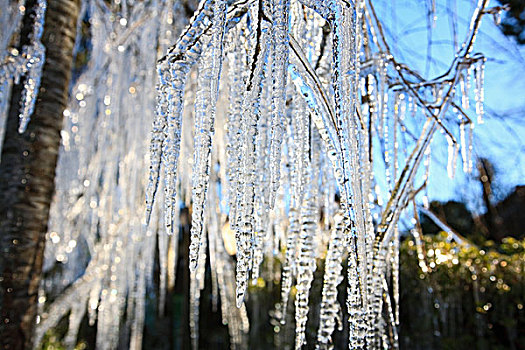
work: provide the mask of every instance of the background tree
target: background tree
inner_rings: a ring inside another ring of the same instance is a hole
[[[64,111],[68,98],[68,89],[72,70],[73,54],[80,0],[53,0],[48,3],[42,42],[46,50],[46,59],[43,69],[41,84],[31,122],[24,133],[18,133],[20,104],[25,78],[13,86],[0,165],[0,269],[1,284],[0,301],[2,322],[0,322],[0,346],[4,349],[30,349],[37,310],[38,289],[41,279],[45,237],[49,215],[49,210],[54,187],[55,173]],[[20,49],[29,42],[29,37],[34,21],[35,0],[29,0],[24,4],[26,11],[23,20],[18,47]]]
[[[525,44],[525,0],[498,0],[502,5],[506,5],[508,8],[501,23],[501,28],[504,34],[510,36],[514,37],[519,44]]]

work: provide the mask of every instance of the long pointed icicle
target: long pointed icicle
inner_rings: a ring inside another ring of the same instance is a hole
[[[474,91],[475,95],[475,106],[477,117],[478,124],[482,124],[484,115],[484,73],[485,69],[484,58],[482,58],[474,69],[474,77],[475,87]]]
[[[192,177],[192,200],[193,206],[189,263],[190,270],[195,271],[200,253],[200,244],[203,231],[204,212],[206,208],[206,199],[209,181],[212,140],[220,78],[221,74],[223,55],[223,42],[226,19],[226,2],[222,0],[215,0],[213,8],[213,19],[211,29],[209,47],[205,49],[199,65],[197,93],[195,105],[195,145]]]
[[[161,166],[162,147],[165,137],[164,129],[166,128],[167,103],[166,99],[168,95],[169,66],[164,63],[158,67],[159,82],[157,85],[157,102],[155,115],[151,134],[150,149],[150,168],[148,185],[146,189],[146,224],[149,226],[153,209],[154,200],[158,189]]]
[[[244,83],[243,75],[245,68],[244,54],[241,50],[239,44],[235,43],[231,53],[228,54],[230,87],[229,92],[229,99],[230,101],[226,126],[226,145],[227,161],[226,174],[228,182],[228,198],[230,225],[233,229],[236,223],[233,221],[236,217],[237,201],[237,195],[239,190],[240,176],[238,169],[240,168],[242,153],[242,107]]]
[[[222,323],[228,327],[232,349],[243,349],[249,329],[249,321],[247,316],[247,312],[244,302],[240,308],[235,307],[235,286],[234,263],[232,259],[226,251],[223,239],[221,237],[221,231],[224,224],[224,219],[218,212],[210,213],[209,218],[210,241],[215,239],[215,245],[217,266],[216,267],[217,280],[221,302]],[[210,203],[219,204],[216,192],[216,187],[213,187],[210,192]]]
[[[270,207],[273,208],[277,191],[280,183],[280,171],[281,149],[282,140],[284,133],[284,120],[286,96],[286,88],[289,42],[288,34],[289,18],[289,0],[275,0],[273,4],[273,47],[272,70],[272,109],[271,130],[270,153],[270,175],[271,179],[270,200]]]
[[[317,197],[317,177],[315,173],[318,167],[311,163],[308,170],[308,183],[301,211],[301,230],[299,236],[299,240],[297,268],[297,291],[295,303],[296,307],[295,313],[296,327],[296,334],[295,349],[298,350],[306,343],[306,325],[309,308],[309,293],[313,279],[313,275],[316,268],[316,263],[313,248],[313,239],[319,218],[318,215],[318,210],[315,204]]]
[[[337,297],[338,293],[337,288],[339,284],[343,281],[342,268],[342,261],[345,248],[344,239],[344,233],[345,223],[342,215],[339,212],[334,219],[335,223],[330,235],[328,250],[325,261],[325,268],[322,295],[320,317],[320,324],[317,336],[318,343],[316,349],[333,349],[331,337],[335,329],[337,316],[341,310]]]
[[[24,84],[24,89],[22,92],[20,115],[19,113],[20,124],[18,129],[19,133],[23,133],[26,129],[34,109],[40,84],[41,76],[45,58],[45,50],[42,44],[38,41],[35,45],[37,49],[33,51],[32,55],[27,64],[29,67]]]
[[[289,295],[295,275],[299,245],[299,237],[301,229],[301,210],[304,194],[304,184],[307,180],[305,163],[307,162],[308,150],[308,133],[306,119],[308,115],[304,102],[299,99],[294,99],[295,108],[291,116],[290,134],[290,141],[288,147],[288,151],[291,157],[290,172],[290,206],[288,231],[286,241],[286,246],[285,259],[283,263],[282,274],[281,279],[282,317],[281,321],[284,325],[286,318],[286,310],[288,306]]]
[[[257,181],[255,184],[256,206],[256,223],[254,236],[252,274],[251,277],[254,281],[258,279],[260,275],[260,268],[264,258],[264,249],[268,233],[270,190],[270,173],[268,165],[269,159],[269,139],[268,134],[270,113],[268,109],[263,107],[267,104],[269,98],[268,89],[263,90],[263,98],[261,101],[261,108],[258,126],[256,152],[258,156],[256,160]]]
[[[213,21],[211,30],[212,34],[211,48],[211,76],[212,78],[210,82],[211,96],[211,113],[215,113],[218,95],[220,78],[222,69],[223,57],[224,38],[226,22],[227,6],[226,0],[215,0],[213,10]]]
[[[170,238],[169,242],[167,262],[167,285],[170,290],[175,286],[177,269],[178,261],[179,239],[180,212],[180,207],[178,205],[174,214],[173,233]]]
[[[159,269],[159,315],[163,316],[164,312],[166,297],[167,270],[168,268],[168,246],[169,236],[164,230],[160,230],[157,235],[158,245]]]
[[[285,260],[283,264],[281,280],[281,303],[282,307],[281,314],[282,314],[281,323],[284,324],[286,320],[286,313],[288,304],[289,296],[293,282],[293,276],[296,252],[297,252],[297,242],[300,228],[300,224],[299,220],[300,216],[300,209],[292,207],[289,213],[289,221],[288,232],[286,238],[286,247]]]
[[[356,9],[352,3],[352,7],[340,0],[332,0],[331,4],[334,12],[334,19],[332,23],[332,32],[333,50],[332,58],[333,70],[338,72],[332,76],[332,86],[334,91],[335,109],[335,121],[338,132],[338,138],[341,145],[342,169],[343,176],[342,185],[342,204],[350,223],[350,235],[356,235],[356,213],[354,207],[354,192],[355,180],[352,167],[352,154],[357,154],[355,149],[356,141],[352,136],[354,132],[352,124],[355,116],[357,84],[356,78],[357,62],[350,59],[347,54],[355,51],[355,33],[352,26],[355,21]]]
[[[146,223],[149,224],[158,187],[161,163],[165,166],[165,222],[167,231],[171,233],[174,212],[177,164],[179,155],[184,91],[187,75],[190,69],[200,57],[202,49],[202,34],[209,26],[209,20],[213,13],[211,1],[203,0],[187,28],[182,34],[176,45],[169,52],[158,64],[159,81],[157,87],[158,94],[156,115],[153,128],[150,149],[150,157],[151,161],[149,179],[146,194]]]
[[[192,177],[192,205],[193,209],[192,216],[191,238],[189,258],[189,262],[190,271],[195,271],[200,253],[200,244],[204,229],[204,214],[206,207],[206,197],[209,183],[212,141],[212,137],[214,132],[215,110],[216,98],[212,99],[213,94],[211,81],[219,78],[213,76],[213,57],[211,57],[213,50],[209,47],[204,53],[199,64],[197,91],[195,105],[195,136],[194,159]]]
[[[190,285],[189,308],[189,324],[190,330],[191,346],[193,350],[198,349],[199,333],[199,318],[200,296],[200,290],[198,287],[198,280],[193,276],[196,274],[191,274]]]
[[[194,272],[190,274],[190,293],[189,297],[190,303],[189,319],[190,327],[190,336],[192,343],[192,349],[198,349],[199,339],[199,313],[201,292],[204,288],[205,278],[205,270],[206,254],[205,254],[207,246],[207,235],[203,234],[200,238],[201,239],[200,243],[201,249],[199,250],[198,261],[198,268]]]
[[[247,286],[248,274],[251,266],[253,237],[255,226],[255,217],[254,206],[255,198],[254,183],[256,179],[255,168],[257,127],[259,114],[262,85],[261,85],[265,75],[267,56],[267,30],[260,27],[256,39],[256,45],[252,62],[252,68],[251,75],[248,81],[243,104],[243,111],[246,121],[243,125],[244,147],[242,165],[243,171],[241,180],[242,186],[242,193],[240,195],[242,199],[241,206],[238,211],[237,216],[239,221],[236,230],[237,255],[236,278],[237,287],[236,294],[236,301],[238,308],[242,305]],[[262,7],[258,12],[262,13]],[[261,27],[262,23],[257,24]]]
[[[359,287],[362,282],[358,273],[359,269],[357,257],[357,240],[355,236],[350,236],[347,244],[348,246],[348,268],[347,273],[348,277],[347,300],[347,306],[349,317],[349,349],[354,350],[358,350],[365,349],[366,320],[365,316],[364,301],[362,290],[363,289]]]
[[[165,213],[164,222],[167,232],[171,234],[173,229],[173,217],[175,213],[176,197],[176,180],[178,161],[180,150],[180,146],[182,122],[183,99],[185,82],[185,76],[187,72],[179,72],[171,66],[171,73],[172,75],[167,99],[168,105],[167,125],[164,129],[165,136],[162,148],[162,162],[164,166],[165,175],[164,179],[165,205]],[[186,67],[181,67],[184,71]],[[182,78],[179,73],[183,73]]]
[[[297,291],[295,303],[296,335],[296,341],[295,345],[296,349],[300,349],[306,342],[306,323],[309,310],[310,290],[313,280],[313,275],[316,268],[315,251],[315,244],[320,228],[318,224],[319,220],[319,207],[317,206],[319,194],[319,181],[321,161],[320,153],[321,143],[320,137],[318,133],[313,133],[314,129],[311,126],[311,120],[306,113],[302,123],[302,129],[305,129],[299,134],[303,149],[309,153],[305,158],[305,192],[301,209],[301,230],[299,235],[297,265]]]
[[[45,49],[41,41],[43,31],[45,14],[47,6],[46,0],[38,0],[35,6],[34,23],[32,32],[30,36],[31,43],[23,47],[22,54],[26,58],[24,71],[27,71],[20,103],[21,105],[19,116],[19,133],[23,133],[26,129],[34,109],[40,85],[41,76],[45,58]]]

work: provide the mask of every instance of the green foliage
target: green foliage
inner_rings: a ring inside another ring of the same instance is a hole
[[[498,245],[488,240],[480,247],[449,242],[446,234],[442,232],[435,235],[423,235],[421,248],[424,255],[424,265],[419,261],[418,248],[412,239],[407,239],[401,244],[400,259],[400,349],[521,349],[520,344],[525,344],[525,310],[525,278],[523,274],[525,267],[525,241],[507,237]],[[251,327],[248,341],[251,349],[292,349],[295,337],[293,316],[287,318],[286,326],[281,324],[276,310],[280,310],[280,259],[265,260],[262,269],[263,277],[251,283],[247,301]],[[171,348],[182,342],[182,338],[189,337],[184,315],[184,300],[181,294],[175,293],[167,298],[174,304],[168,303],[167,315],[161,318],[156,312],[157,300],[155,294],[149,294],[147,304],[146,331],[144,335],[144,348],[157,348],[162,341],[164,348]],[[200,329],[200,348],[219,349],[228,347],[227,329],[220,321],[220,305],[216,311],[212,311],[210,280],[202,295]],[[319,259],[310,297],[310,317],[307,326],[307,349],[315,348],[325,260]],[[61,322],[57,328],[47,333],[41,349],[64,349],[61,340],[67,330],[67,325]],[[333,338],[336,348],[345,348],[348,335],[346,323],[344,329],[334,333]],[[347,278],[339,285],[339,299],[345,319],[347,315],[345,303]],[[293,287],[288,307],[288,315],[293,315],[295,292]],[[86,342],[80,342],[76,349],[86,348]]]
[[[51,350],[65,350],[65,348],[61,342],[60,340],[61,336],[57,335],[55,329],[48,331],[44,337],[42,344],[42,349]]]
[[[489,349],[515,349],[525,342],[525,335],[519,332],[525,328],[525,314],[523,309],[525,301],[525,281],[523,275],[525,264],[525,240],[519,241],[513,238],[505,238],[499,247],[489,241],[481,248],[447,241],[447,234],[441,233],[434,236],[423,236],[422,247],[428,269],[425,273],[418,262],[418,250],[413,240],[406,240],[401,246],[401,327],[400,338],[402,347],[434,349],[461,349],[466,348]]]
[[[62,328],[58,327],[47,332],[42,341],[40,349],[51,350],[67,350],[62,341],[63,335],[64,334],[60,334]],[[84,350],[88,348],[86,341],[79,341],[73,350]]]

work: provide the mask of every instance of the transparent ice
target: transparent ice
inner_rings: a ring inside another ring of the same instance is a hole
[[[334,0],[296,0],[249,1],[202,0],[188,23],[179,1],[115,2],[86,2],[92,21],[93,48],[89,65],[77,81],[68,107],[57,174],[57,193],[51,210],[45,269],[50,277],[43,284],[37,341],[67,313],[71,324],[65,342],[72,348],[81,317],[86,313],[93,325],[97,320],[97,347],[115,349],[119,344],[119,331],[129,332],[129,348],[141,349],[146,293],[155,291],[162,314],[167,290],[176,284],[182,206],[192,212],[189,251],[190,287],[190,325],[193,348],[199,347],[199,308],[208,262],[211,268],[212,305],[219,307],[234,349],[248,348],[249,319],[245,300],[250,283],[269,278],[281,280],[281,300],[274,313],[284,328],[294,308],[296,350],[310,345],[322,349],[333,348],[332,335],[348,323],[349,349],[397,348],[399,320],[398,252],[399,240],[398,219],[427,182],[432,140],[440,138],[449,143],[448,171],[453,176],[460,153],[464,171],[471,169],[473,115],[483,118],[483,55],[470,53],[487,2],[480,0],[465,41],[445,76],[427,80],[403,64],[390,48],[371,2]],[[315,339],[307,339],[306,327],[310,314],[310,292],[319,256],[325,259],[319,330]],[[346,305],[340,305],[337,292],[346,271]],[[278,277],[264,268],[278,257],[283,266]],[[153,275],[156,258],[159,263],[158,284]],[[412,235],[421,240],[417,228]],[[151,124],[150,140],[146,135]]]

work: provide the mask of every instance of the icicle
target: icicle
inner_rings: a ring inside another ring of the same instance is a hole
[[[467,154],[468,170],[467,172],[470,173],[472,172],[473,163],[472,159],[473,139],[473,131],[474,125],[475,124],[471,123],[468,125],[470,126],[468,130],[468,150]]]
[[[391,165],[390,134],[389,125],[387,117],[388,111],[386,110],[388,105],[388,94],[386,93],[383,98],[384,98],[384,103],[383,112],[384,116],[382,119],[383,127],[382,125],[383,133],[381,138],[383,146],[383,154],[385,165],[385,178],[386,182],[389,187],[389,192],[394,186],[395,179],[393,179]],[[396,108],[398,103],[398,95],[396,95],[394,102],[394,118],[397,118],[398,109]]]
[[[202,240],[199,243],[201,247],[199,250],[197,268],[194,272],[190,274],[190,294],[189,298],[190,308],[189,314],[190,332],[190,336],[192,343],[192,349],[198,349],[199,339],[199,312],[201,292],[204,288],[206,254],[207,238],[205,234],[198,237]]]
[[[484,68],[485,64],[484,63],[485,59],[483,57],[474,69],[475,90],[476,112],[478,120],[478,124],[483,124],[484,108]]]
[[[178,260],[179,240],[179,230],[180,212],[180,208],[177,204],[176,209],[174,216],[174,221],[173,225],[174,229],[172,234],[169,239],[169,247],[167,253],[168,254],[167,261],[167,284],[169,289],[171,289],[175,286],[177,267]]]
[[[289,42],[288,36],[289,18],[289,7],[290,5],[288,0],[274,0],[272,17],[273,19],[273,36],[272,79],[272,98],[271,102],[272,108],[270,151],[270,172],[271,176],[270,203],[270,208],[273,208],[276,194],[280,181],[281,144],[284,133],[284,118],[286,98],[286,90],[285,92],[287,74]]]
[[[306,342],[306,334],[305,336],[307,318],[309,307],[308,305],[310,288],[313,280],[313,274],[316,268],[315,257],[313,254],[313,238],[315,230],[317,229],[318,215],[317,209],[315,205],[315,201],[317,197],[316,190],[315,181],[317,177],[315,172],[318,167],[310,166],[308,170],[308,177],[309,181],[301,210],[301,230],[299,235],[297,265],[297,291],[295,303],[296,308],[295,312],[296,328],[295,350],[299,350]]]
[[[10,53],[5,63],[0,64],[0,88],[6,83],[7,79],[13,78],[15,83],[19,83],[21,77],[25,75],[24,84],[20,101],[19,124],[18,132],[23,133],[26,129],[34,109],[40,85],[40,81],[45,58],[45,49],[41,41],[43,30],[47,5],[46,0],[38,0],[34,5],[34,23],[29,38],[29,43],[22,47],[21,52],[14,50]],[[4,100],[4,93],[0,90],[0,100]],[[25,11],[31,11],[32,9],[28,9]]]
[[[356,102],[358,82],[359,63],[358,58],[360,15],[362,5],[360,1],[354,7],[341,4],[335,4],[335,13],[333,33],[333,68],[337,73],[333,81],[334,96],[336,103],[336,117],[343,160],[344,183],[352,185],[342,193],[342,205],[348,220],[348,226],[347,239],[351,242],[349,246],[349,254],[354,254],[355,259],[353,268],[349,268],[349,273],[355,274],[354,290],[348,292],[353,299],[349,299],[349,310],[358,312],[361,307],[360,299],[364,290],[362,285],[366,279],[366,274],[360,274],[365,260],[365,226],[368,220],[363,217],[364,209],[361,203],[362,194],[360,184],[362,180],[357,172],[352,169],[358,169],[360,164],[359,155],[359,123],[356,119]],[[381,57],[379,94],[381,94],[379,115],[380,120],[378,125],[382,126],[387,112],[386,106],[388,94],[386,86],[386,61]],[[364,325],[354,324],[357,330],[350,333],[351,341],[356,341]],[[352,61],[345,55],[353,50],[354,54],[350,55],[356,61]],[[383,130],[380,126],[377,131],[382,134]],[[358,339],[357,344],[362,343]]]
[[[88,321],[90,326],[93,326],[95,324],[97,315],[97,310],[99,306],[99,303],[100,293],[102,289],[101,281],[97,280],[94,286],[90,291],[88,302]]]
[[[166,291],[167,278],[168,262],[168,245],[169,237],[167,233],[162,230],[158,232],[157,240],[158,238],[158,245],[159,267],[159,300],[158,309],[159,315],[163,316],[164,314]]]
[[[405,117],[406,110],[405,95],[400,93],[397,100],[397,108],[394,115],[393,136],[393,156],[394,160],[393,165],[394,169],[393,170],[393,177],[394,181],[397,179],[398,175],[399,153],[398,155],[399,145],[398,128],[398,124],[402,123]]]
[[[211,40],[210,45],[205,51],[199,63],[197,92],[195,106],[195,145],[192,177],[192,208],[193,206],[190,251],[190,271],[195,271],[200,250],[199,243],[203,234],[203,224],[209,178],[211,155],[211,151],[217,100],[222,63],[223,40],[226,14],[226,0],[217,0],[214,2]]]
[[[40,85],[40,81],[45,57],[45,49],[39,41],[34,44],[36,46],[29,55],[30,57],[27,62],[28,72],[24,81],[24,87],[21,98],[21,108],[19,116],[20,122],[18,131],[21,133],[25,132],[31,116],[33,113]]]
[[[357,258],[357,242],[355,237],[348,237],[349,239],[347,244],[348,256],[348,268],[347,272],[348,276],[347,301],[347,308],[349,316],[348,320],[349,326],[349,349],[365,349],[365,338],[371,330],[369,324],[367,326],[366,305],[362,291],[364,289],[359,274],[359,268]],[[365,283],[369,278],[373,275],[369,272],[366,276]],[[371,291],[367,290],[369,296]],[[345,230],[349,230],[347,226]]]
[[[165,224],[168,232],[172,232],[172,225],[176,195],[176,181],[177,165],[180,148],[181,115],[183,110],[183,100],[186,77],[191,67],[201,55],[202,45],[202,33],[208,25],[208,20],[213,14],[211,7],[211,1],[203,0],[200,4],[188,28],[168,54],[158,64],[159,84],[157,88],[159,96],[157,103],[157,111],[158,125],[154,124],[150,149],[150,155],[152,162],[146,197],[146,222],[149,223],[153,203],[157,190],[159,178],[160,164],[159,157],[162,157],[162,163],[165,168]],[[164,135],[160,136],[161,131]]]
[[[243,74],[246,68],[239,47],[235,47],[235,51],[228,55],[230,71],[229,70],[230,88],[229,94],[230,104],[228,113],[226,139],[227,166],[228,194],[230,213],[230,225],[234,228],[236,225],[235,218],[237,217],[236,213],[237,207],[237,195],[239,192],[240,175],[238,171],[240,168],[242,152],[242,106],[244,86]]]
[[[399,302],[399,283],[400,279],[399,274],[399,260],[400,238],[398,229],[396,226],[395,231],[393,238],[392,251],[392,284],[394,304],[394,314],[395,326],[399,328],[400,322],[400,316],[399,309],[400,311]]]
[[[64,339],[64,345],[66,349],[74,349],[77,343],[77,338],[78,332],[80,328],[80,324],[86,312],[85,303],[77,303],[71,310],[69,317],[69,324],[68,331]]]
[[[468,161],[467,159],[468,151],[466,143],[465,130],[465,126],[466,122],[463,121],[461,116],[460,119],[460,123],[459,127],[460,131],[460,148],[462,161],[463,169],[464,173],[468,173]]]
[[[456,142],[455,142],[447,133],[446,138],[448,145],[448,153],[447,172],[450,179],[454,178],[457,163],[458,147]]]
[[[428,268],[426,265],[425,257],[423,249],[423,244],[421,239],[421,235],[419,227],[418,227],[411,230],[411,234],[413,235],[415,242],[417,251],[417,255],[419,263],[418,264],[421,269],[422,272],[424,273],[428,272]]]
[[[469,85],[465,78],[464,74],[461,74],[459,78],[459,83],[461,95],[461,106],[464,110],[468,110],[469,108],[469,94],[468,85]],[[467,73],[468,75],[468,70]]]
[[[210,213],[209,217],[210,225],[210,230],[214,231],[210,235],[210,240],[215,239],[215,244],[217,263],[216,270],[221,302],[221,307],[222,321],[224,325],[228,325],[228,329],[233,349],[241,348],[245,341],[245,335],[248,333],[249,325],[246,308],[243,302],[240,308],[235,307],[235,279],[232,259],[228,255],[225,249],[224,242],[221,238],[220,230],[224,230],[224,220],[219,220],[217,213]],[[219,203],[215,191],[215,187],[212,187],[210,193],[210,203]]]
[[[387,84],[387,65],[384,57],[380,57],[378,67],[378,89],[377,93],[378,97],[378,133],[381,135],[383,132],[383,128],[385,124],[385,118],[388,112],[387,108],[388,104],[388,92],[386,84]]]
[[[309,131],[307,122],[308,116],[304,102],[297,98],[293,98],[294,108],[291,116],[289,142],[288,149],[291,157],[289,187],[290,185],[290,201],[289,224],[286,242],[286,247],[285,260],[283,263],[281,297],[282,295],[282,315],[285,316],[288,303],[289,294],[292,286],[297,264],[297,257],[299,253],[299,238],[301,227],[301,208],[304,196],[304,188],[305,184],[308,180],[306,174],[309,150]],[[280,322],[285,323],[285,317]]]
[[[286,319],[287,309],[289,296],[293,282],[293,272],[295,268],[295,257],[297,253],[297,245],[300,226],[299,220],[300,212],[295,208],[291,208],[289,215],[289,225],[287,234],[285,259],[283,263],[281,282],[281,302],[282,308],[281,312],[282,316],[281,323],[284,324]]]
[[[216,220],[209,220],[208,226],[209,248],[209,254],[211,270],[211,280],[212,286],[211,291],[212,311],[215,312],[217,311],[217,307],[219,300],[219,291],[218,278],[217,271],[215,267],[218,265],[218,255],[216,246],[217,244],[217,239],[214,235],[218,235],[219,231],[218,226]],[[218,215],[218,212],[213,214]]]
[[[165,135],[162,147],[162,161],[164,168],[164,200],[165,212],[164,223],[167,234],[172,234],[172,227],[176,201],[176,184],[177,166],[180,149],[180,143],[182,122],[181,118],[183,94],[183,88],[178,88],[171,87],[168,96],[168,112],[167,125],[164,131]]]
[[[208,189],[210,169],[212,140],[214,129],[216,102],[212,97],[215,93],[211,89],[213,85],[218,85],[217,81],[210,84],[210,82],[219,78],[212,76],[213,70],[213,64],[212,49],[208,48],[204,53],[199,65],[199,73],[195,107],[195,137],[194,158],[192,176],[192,218],[191,237],[189,261],[190,271],[195,271],[200,250],[199,246],[204,229],[204,212],[206,209],[206,198]]]
[[[291,177],[293,182],[298,181],[295,183],[291,184],[291,191],[292,200],[300,207],[303,201],[305,188],[309,180],[307,176],[308,166],[310,162],[309,158],[312,151],[310,141],[309,115],[305,107],[303,102],[299,100],[300,101],[295,101],[295,108],[292,114],[291,129],[292,127],[292,138],[290,141],[294,144],[290,146],[294,160],[292,164],[292,172]]]
[[[189,309],[189,320],[191,344],[192,349],[198,349],[199,333],[199,317],[200,295],[200,290],[198,287],[198,279],[194,278],[192,273],[190,281],[190,286]]]
[[[255,205],[256,217],[256,223],[254,236],[252,274],[251,278],[256,282],[260,274],[260,266],[263,261],[263,250],[267,239],[269,222],[270,181],[269,158],[269,131],[270,111],[263,106],[268,105],[270,97],[267,88],[263,93],[263,97],[261,101],[261,108],[257,131],[256,152],[257,156],[256,163],[257,180],[255,184],[255,191],[256,201]]]
[[[223,57],[223,41],[225,30],[226,22],[227,2],[224,0],[215,0],[214,3],[213,13],[211,50],[211,73],[210,88],[211,92],[210,111],[214,115],[219,89],[219,83],[221,74]]]
[[[332,37],[333,43],[332,62],[333,68],[337,73],[333,75],[332,86],[334,91],[335,109],[335,120],[337,125],[339,141],[341,145],[343,180],[340,184],[342,192],[342,206],[350,222],[350,236],[358,235],[356,223],[362,229],[362,221],[360,217],[356,217],[356,212],[361,213],[359,201],[358,174],[352,170],[356,166],[358,150],[357,145],[356,116],[359,63],[356,39],[359,14],[359,3],[357,8],[353,6],[349,6],[335,0],[333,6],[334,10],[333,33]],[[355,53],[349,58],[347,52]],[[361,260],[358,255],[357,260]]]
[[[161,165],[162,145],[165,138],[165,134],[164,130],[167,125],[165,117],[167,112],[167,93],[169,74],[168,68],[164,63],[163,65],[158,67],[159,81],[157,88],[157,102],[156,113],[152,128],[150,146],[150,168],[148,185],[146,191],[146,224],[149,225],[153,208],[154,199],[158,188]]]
[[[387,338],[387,333],[385,330],[387,327],[386,323],[383,318],[381,323],[384,330],[380,331],[383,337],[382,342],[383,342],[383,346],[392,349],[398,350],[399,348],[397,326],[395,316],[393,311],[389,294],[389,291],[386,279],[383,278],[383,285],[382,283],[383,291],[383,299],[386,306],[388,318],[388,323],[389,329]]]
[[[342,215],[339,212],[334,219],[334,226],[331,232],[327,254],[325,260],[325,269],[320,314],[320,323],[317,338],[318,343],[316,347],[317,349],[334,347],[329,345],[331,342],[331,336],[335,329],[337,316],[341,308],[337,298],[338,293],[337,288],[343,279],[342,272],[342,259],[345,248],[344,239],[344,231],[345,223]],[[352,326],[352,321],[349,322]]]
[[[267,39],[267,30],[260,27],[261,33],[256,39],[257,43],[255,49],[252,67],[251,75],[247,83],[243,104],[243,113],[246,119],[242,126],[244,139],[243,160],[243,168],[241,177],[242,189],[241,195],[242,199],[242,204],[237,213],[239,220],[238,227],[236,227],[237,256],[236,277],[237,284],[236,297],[236,303],[238,307],[241,307],[247,287],[248,273],[251,267],[252,262],[252,245],[255,221],[254,204],[255,199],[254,184],[256,179],[255,168],[257,127],[260,107],[262,84],[267,66],[267,45],[265,44]],[[261,26],[262,22],[257,25]]]
[[[425,152],[425,159],[423,163],[424,169],[423,179],[424,183],[427,183],[429,179],[430,172],[430,168],[432,156],[431,151],[431,147],[428,147]]]
[[[142,333],[145,319],[146,297],[146,274],[151,273],[151,269],[147,267],[144,261],[152,261],[154,258],[154,249],[150,249],[154,246],[154,237],[151,233],[149,236],[146,232],[146,238],[143,250],[142,252],[144,260],[140,261],[138,265],[138,275],[136,287],[136,293],[132,293],[133,297],[130,301],[134,304],[134,308],[135,312],[133,322],[131,326],[130,345],[130,350],[140,350],[142,346]]]
[[[369,293],[369,297],[367,314],[368,320],[368,330],[366,336],[366,340],[368,347],[375,348],[379,348],[380,340],[383,334],[382,328],[385,327],[380,323],[384,322],[381,316],[381,311],[383,304],[383,283],[385,271],[385,252],[383,248],[379,251],[375,251],[374,256],[375,254],[372,264],[372,271],[373,271]]]

